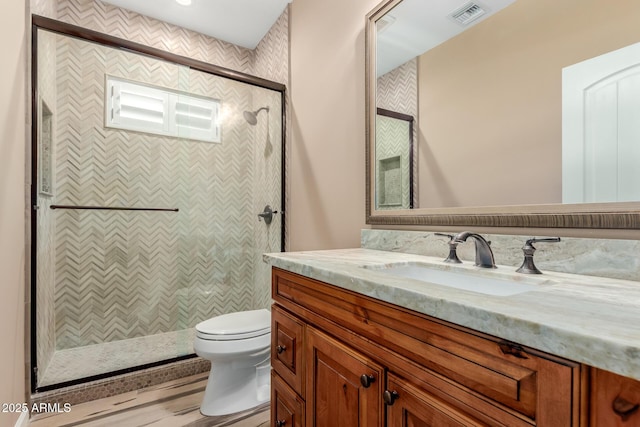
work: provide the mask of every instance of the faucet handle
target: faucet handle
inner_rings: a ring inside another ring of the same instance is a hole
[[[451,234],[450,234],[435,232],[434,235],[438,236],[449,237],[450,240],[453,240],[455,236]]]
[[[560,237],[554,237],[552,238],[533,238],[529,239],[525,242],[525,246],[532,246],[533,243],[544,242],[559,242],[561,241]]]
[[[548,238],[534,238],[532,237],[526,241],[524,246],[522,248],[524,255],[524,259],[521,267],[516,270],[516,272],[527,274],[543,274],[535,265],[533,260],[533,256],[536,249],[533,245],[534,243],[543,242],[559,242],[561,241],[560,237]]]
[[[448,237],[449,239],[448,246],[449,244],[449,253],[447,257],[443,262],[450,263],[463,263],[458,257],[456,252],[457,246],[459,242],[455,240],[455,236],[450,234],[440,233],[434,233],[434,235],[439,236]]]

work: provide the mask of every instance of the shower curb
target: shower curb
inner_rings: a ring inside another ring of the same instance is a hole
[[[74,405],[145,388],[177,379],[190,376],[209,371],[211,366],[208,360],[197,357],[164,365],[102,379],[54,390],[32,394],[30,400],[31,405],[45,403],[45,404]]]

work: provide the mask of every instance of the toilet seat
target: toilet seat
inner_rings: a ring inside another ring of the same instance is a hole
[[[265,309],[256,310],[224,314],[204,321],[199,323],[195,326],[197,337],[204,340],[222,341],[247,339],[264,335],[270,333],[271,325],[271,316],[269,311]]]

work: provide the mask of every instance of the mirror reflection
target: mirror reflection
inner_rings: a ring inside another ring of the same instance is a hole
[[[409,209],[413,207],[414,201],[414,169],[413,116],[378,108],[376,118],[376,191],[377,209]]]
[[[392,209],[593,203],[640,200],[640,120],[640,46],[635,44],[640,38],[640,2],[594,0],[590,1],[514,0],[469,3],[450,0],[402,0],[375,22],[375,106],[413,117],[414,124],[415,183],[411,206],[396,204]],[[375,142],[372,156],[375,209],[386,209],[381,177],[385,173],[378,154],[381,135],[378,130],[383,119],[377,114],[374,130]]]

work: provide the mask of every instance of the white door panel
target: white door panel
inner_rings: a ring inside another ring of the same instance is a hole
[[[563,203],[586,203],[640,200],[640,43],[567,67],[563,69]]]

